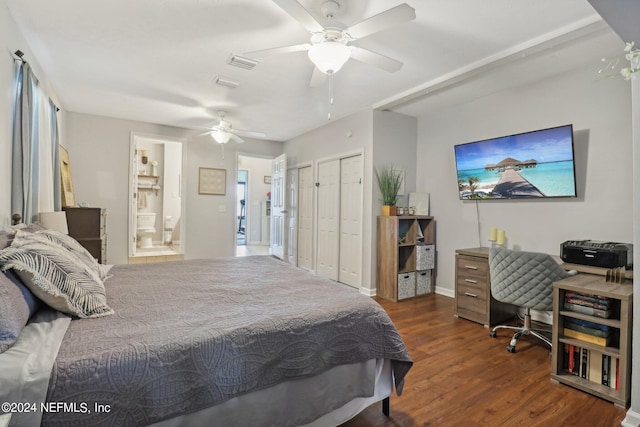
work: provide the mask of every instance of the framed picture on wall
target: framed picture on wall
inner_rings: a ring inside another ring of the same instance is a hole
[[[225,195],[226,191],[226,169],[220,169],[200,167],[199,170],[199,194],[208,195]]]
[[[264,176],[264,183],[267,184],[271,184],[272,179],[271,176]]]
[[[60,178],[61,180],[61,206],[76,206],[70,168],[69,153],[62,145],[59,145]]]

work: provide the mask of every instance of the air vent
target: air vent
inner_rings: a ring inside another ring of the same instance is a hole
[[[223,86],[234,89],[238,87],[240,83],[231,80],[227,78],[221,76],[217,76],[216,78],[215,76],[214,82],[215,84]]]
[[[228,58],[227,62],[231,65],[245,69],[251,70],[257,65],[259,61],[253,59],[240,56],[241,55],[233,54]]]

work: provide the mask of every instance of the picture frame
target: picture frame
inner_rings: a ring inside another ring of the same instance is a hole
[[[60,144],[58,150],[60,169],[61,199],[61,206],[76,206],[70,166],[69,154],[65,147]]]
[[[226,195],[226,169],[199,167],[199,178],[198,193],[204,195]]]
[[[270,176],[264,176],[264,184],[271,184],[272,181],[272,177]]]

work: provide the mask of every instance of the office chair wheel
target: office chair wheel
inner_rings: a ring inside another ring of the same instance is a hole
[[[489,336],[493,338],[495,338],[497,336],[496,331],[492,330],[489,332]]]
[[[512,345],[510,345],[506,347],[507,351],[511,353],[515,353],[516,351],[516,347]]]

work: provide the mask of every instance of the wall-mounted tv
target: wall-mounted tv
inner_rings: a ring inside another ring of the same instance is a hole
[[[454,147],[457,171],[459,199],[505,199],[528,198],[576,197],[576,191],[572,125],[562,126],[457,145]]]

